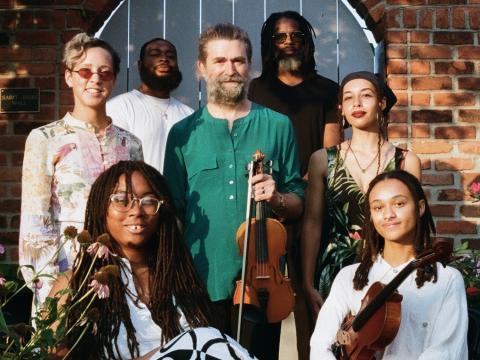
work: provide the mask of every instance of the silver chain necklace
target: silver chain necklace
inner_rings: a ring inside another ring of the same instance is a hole
[[[365,168],[362,168],[358,159],[355,154],[354,150],[351,147],[351,140],[349,140],[348,145],[348,147],[345,154],[345,159],[349,150],[350,150],[357,164],[357,165],[362,172],[364,174],[372,165],[376,159],[380,156],[380,152],[383,145],[383,143],[380,147],[380,151],[378,151],[374,158],[371,161]]]

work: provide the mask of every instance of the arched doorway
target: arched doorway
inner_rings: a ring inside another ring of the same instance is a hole
[[[317,71],[322,75],[337,81],[349,72],[357,70],[374,70],[374,48],[376,44],[372,36],[366,36],[367,29],[346,0],[319,1],[315,0],[203,0],[192,1],[164,0],[123,0],[96,35],[111,43],[119,52],[122,59],[121,69],[114,95],[128,91],[138,86],[139,78],[136,66],[140,48],[143,43],[153,37],[165,37],[177,46],[180,68],[183,74],[183,82],[173,95],[194,108],[198,107],[199,99],[206,98],[198,93],[203,92],[195,73],[195,62],[197,55],[197,39],[202,29],[219,22],[231,22],[243,28],[249,33],[253,47],[253,66],[252,77],[256,77],[260,72],[261,67],[260,50],[260,30],[265,19],[273,12],[288,10],[298,11],[310,21],[317,35],[315,40]]]

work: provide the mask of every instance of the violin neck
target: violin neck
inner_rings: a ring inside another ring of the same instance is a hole
[[[388,299],[408,276],[413,271],[417,268],[416,264],[416,260],[413,260],[391,281],[383,287],[383,288],[375,297],[364,309],[359,312],[355,318],[352,323],[352,327],[355,332],[359,332],[362,328],[375,313]]]
[[[255,236],[256,244],[256,257],[257,263],[265,263],[269,261],[268,253],[268,249],[266,229],[266,210],[265,201],[260,201],[256,203],[255,226],[256,232]]]

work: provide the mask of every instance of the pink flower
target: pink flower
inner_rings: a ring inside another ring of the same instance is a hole
[[[87,251],[90,255],[95,256],[95,254],[101,259],[106,258],[109,256],[110,252],[108,247],[98,242],[96,242],[88,246]]]
[[[0,244],[0,255],[3,255],[5,252],[5,248],[3,244]]]
[[[94,288],[95,291],[100,299],[104,299],[109,297],[110,293],[108,285],[102,284],[96,280],[94,279],[89,285],[89,286]]]
[[[474,196],[480,196],[480,182],[475,182],[470,185],[470,190]]]
[[[6,277],[0,276],[0,286],[2,286],[2,287],[6,284],[7,280],[4,278]]]
[[[360,234],[356,231],[353,233],[349,233],[349,237],[355,240],[361,240],[361,238]]]

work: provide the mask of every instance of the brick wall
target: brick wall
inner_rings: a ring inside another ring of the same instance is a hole
[[[422,159],[424,170],[424,183],[429,192],[440,235],[457,239],[475,239],[479,244],[477,231],[480,207],[471,204],[465,189],[473,180],[480,180],[480,165],[476,158],[480,151],[480,144],[478,140],[480,113],[480,48],[479,44],[480,0],[348,0],[365,21],[378,40],[385,39],[387,60],[386,69],[390,85],[400,100],[392,112],[391,138],[416,151]],[[65,42],[79,31],[96,31],[120,0],[0,0],[0,87],[39,87],[41,91],[41,107],[39,113],[21,114],[0,114],[0,242],[8,248],[0,261],[15,263],[18,259],[17,247],[21,190],[20,184],[23,149],[26,136],[31,129],[60,118],[71,107],[72,99],[64,83],[61,62],[61,51]]]

